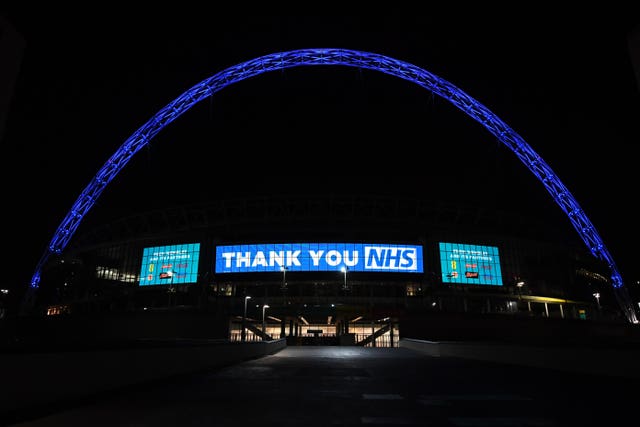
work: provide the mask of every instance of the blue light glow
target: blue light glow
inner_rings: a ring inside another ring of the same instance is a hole
[[[512,129],[483,105],[449,82],[412,64],[374,53],[342,49],[320,48],[296,50],[265,55],[230,67],[193,86],[158,112],[147,122],[130,136],[105,164],[82,192],[57,229],[47,249],[38,262],[30,284],[31,289],[38,289],[42,269],[52,254],[61,254],[84,217],[110,182],[139,150],[167,125],[175,120],[196,104],[232,84],[268,72],[302,66],[332,65],[354,67],[379,71],[412,82],[445,99],[482,125],[502,143],[508,147],[518,158],[541,182],[567,216],[584,243],[594,256],[606,262],[610,270],[612,287],[621,291],[616,293],[620,304],[631,323],[638,323],[632,301],[627,292],[622,291],[623,281],[612,256],[594,227],[573,196],[543,159]]]

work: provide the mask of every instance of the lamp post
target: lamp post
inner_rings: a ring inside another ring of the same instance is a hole
[[[269,305],[264,304],[262,308],[262,324],[263,340],[267,339],[266,338],[265,321],[265,312],[268,307],[269,309]]]
[[[346,290],[348,289],[347,284],[347,274],[348,268],[344,266],[342,268],[341,266],[341,271],[342,271],[344,275],[344,279],[343,290],[347,291]]]
[[[287,267],[282,265],[281,270],[283,273],[282,283],[281,288],[283,291],[286,290],[287,285],[286,282],[286,275]]]
[[[170,270],[166,273],[170,274],[170,279],[168,292],[169,296],[168,301],[168,306],[171,307],[172,305],[172,294],[175,294],[176,290],[174,286],[174,270]],[[173,300],[173,305],[176,305],[176,302],[177,296],[174,295]]]
[[[521,299],[522,292],[521,290],[525,283],[524,281],[518,281],[516,284],[518,291],[519,299]]]
[[[252,298],[250,297],[252,296],[245,296],[244,299],[244,308],[242,320],[242,322],[241,341],[244,342],[246,341],[246,327],[247,307],[247,301]]]
[[[592,294],[595,298],[597,302],[598,309],[599,311],[601,310],[600,299],[600,293],[598,292],[596,292]]]

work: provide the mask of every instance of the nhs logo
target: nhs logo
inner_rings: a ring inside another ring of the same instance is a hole
[[[418,254],[419,247],[413,246],[408,247],[398,246],[372,246],[364,245],[364,270],[377,271],[398,271],[421,272],[422,270],[419,260],[423,257]]]

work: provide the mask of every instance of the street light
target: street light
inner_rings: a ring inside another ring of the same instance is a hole
[[[347,274],[348,268],[344,266],[340,268],[342,269],[341,270],[344,274],[344,279],[343,290],[347,290]]]
[[[267,339],[266,338],[265,321],[265,310],[270,306],[265,304],[262,309],[262,324],[263,340]]]
[[[245,296],[244,301],[244,309],[242,321],[241,341],[244,342],[246,341],[246,327],[247,307],[247,301],[252,298],[250,297],[252,296]]]
[[[168,306],[171,307],[172,303],[172,294],[176,294],[176,289],[174,286],[174,276],[175,272],[172,270],[168,270],[167,273],[169,275],[170,283],[169,281],[168,296]],[[174,295],[174,299],[173,304],[176,305],[177,295]]]
[[[522,292],[521,290],[525,283],[524,281],[518,281],[516,284],[518,291],[519,299],[521,299]]]
[[[600,299],[600,293],[598,292],[596,292],[592,294],[595,298],[597,302],[598,308],[598,310],[601,310],[601,307],[599,299]]]

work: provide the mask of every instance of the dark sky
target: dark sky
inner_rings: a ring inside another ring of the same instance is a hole
[[[626,282],[639,277],[635,252],[639,235],[636,224],[637,156],[640,98],[627,40],[635,24],[626,13],[579,20],[562,18],[522,19],[485,18],[466,23],[437,16],[334,17],[322,16],[235,16],[173,11],[150,16],[103,11],[91,16],[53,9],[34,16],[23,11],[0,11],[26,37],[26,50],[2,146],[4,154],[5,211],[10,220],[12,254],[20,254],[9,280],[17,284],[28,282],[39,257],[73,203],[104,163],[132,133],[183,92],[223,69],[265,54],[304,48],[342,48],[372,52],[414,64],[450,82],[487,107],[518,133],[550,166],[582,206],[612,254]],[[448,102],[411,83],[378,72],[348,67],[300,67],[261,75],[232,85],[192,108],[152,140],[118,175],[86,218],[87,224],[172,203],[198,202],[212,198],[290,192],[402,193],[515,209],[572,227],[550,196],[517,158],[484,128]]]

